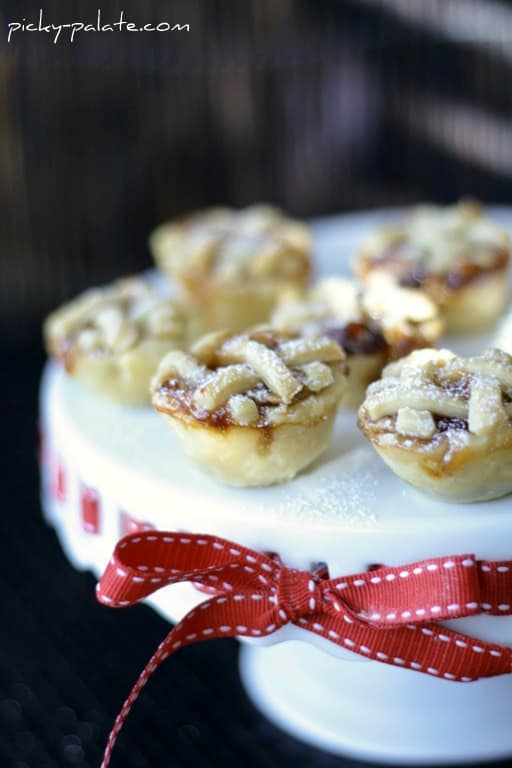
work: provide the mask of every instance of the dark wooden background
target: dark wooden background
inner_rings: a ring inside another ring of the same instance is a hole
[[[3,339],[16,346],[36,343],[42,314],[83,288],[148,265],[147,234],[164,217],[214,202],[240,205],[268,199],[303,217],[432,198],[446,202],[466,193],[494,202],[510,202],[512,165],[512,5],[498,0],[162,0],[105,2],[5,0],[0,7],[4,32],[0,48],[0,298]],[[47,22],[93,21],[100,4],[105,22],[117,19],[121,9],[136,23],[167,21],[190,24],[190,33],[83,33],[72,45],[63,36],[56,46],[45,33],[19,33],[7,44],[7,22],[36,19],[42,5]]]

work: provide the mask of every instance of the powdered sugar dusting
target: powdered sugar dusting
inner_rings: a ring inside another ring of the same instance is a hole
[[[362,528],[373,528],[378,520],[375,511],[378,507],[378,487],[375,458],[366,447],[355,449],[340,460],[314,472],[314,481],[312,475],[305,475],[296,479],[288,491],[283,485],[283,493],[274,506],[274,513],[278,516],[292,516],[297,519],[316,522],[336,520]]]

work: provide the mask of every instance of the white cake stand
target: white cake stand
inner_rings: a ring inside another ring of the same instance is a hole
[[[216,534],[261,551],[278,552],[286,565],[307,570],[320,561],[327,564],[331,577],[365,570],[372,564],[398,565],[430,557],[470,552],[489,560],[512,559],[512,505],[511,498],[473,505],[449,505],[435,502],[404,485],[389,471],[360,435],[352,412],[340,413],[329,451],[308,471],[282,486],[247,490],[222,487],[195,468],[183,456],[162,419],[149,408],[123,408],[101,401],[49,364],[44,376],[41,393],[41,422],[45,439],[42,478],[42,500],[46,517],[57,530],[67,556],[76,567],[89,569],[100,577],[119,537],[142,526]],[[287,626],[265,640],[245,641],[241,653],[241,675],[250,696],[269,718],[299,738],[333,752],[390,763],[438,763],[482,761],[512,756],[512,675],[462,685],[365,660],[297,627]],[[360,215],[321,222],[316,226],[320,271],[342,271],[358,238],[374,221],[375,215]],[[455,620],[448,625],[484,640],[512,644],[512,617],[480,616]],[[178,618],[204,597],[189,585],[176,585],[153,596],[149,601],[170,620]],[[472,339],[472,350],[484,349],[489,339]],[[512,224],[508,211],[496,211],[505,224]]]

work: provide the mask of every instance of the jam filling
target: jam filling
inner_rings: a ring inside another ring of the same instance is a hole
[[[417,265],[409,271],[404,273],[400,278],[399,283],[402,287],[409,288],[417,288],[422,286],[428,275],[427,269],[421,265]]]
[[[454,417],[449,417],[434,415],[434,419],[436,426],[437,431],[442,433],[446,432],[450,430],[461,431],[468,431],[468,424],[467,420],[462,419]]]
[[[388,344],[382,335],[368,324],[356,322],[351,322],[343,326],[329,327],[325,328],[325,335],[338,343],[348,356],[360,354],[374,354],[388,350]]]
[[[189,384],[186,380],[179,378],[171,378],[162,383],[160,391],[167,401],[166,406],[158,406],[159,411],[171,413],[184,412],[188,413],[196,420],[206,425],[219,429],[226,429],[232,425],[242,426],[233,420],[230,410],[225,403],[212,411],[208,411],[199,407],[194,403],[193,398],[196,386]],[[265,417],[265,408],[278,406],[281,402],[277,396],[266,387],[264,383],[260,382],[249,391],[245,393],[255,402],[259,415],[258,421],[249,426],[261,429],[268,428]],[[291,401],[290,406],[294,405],[310,396],[312,392],[304,385]]]
[[[485,267],[467,262],[463,262],[448,273],[445,279],[445,285],[448,290],[456,290],[479,278],[483,274],[497,270],[506,266],[508,259],[508,255],[504,252],[496,252],[496,260],[493,265]]]
[[[458,260],[447,273],[438,273],[430,272],[427,265],[421,260],[412,260],[408,254],[408,244],[402,242],[390,246],[380,255],[371,260],[374,265],[388,266],[397,277],[400,285],[404,287],[415,288],[421,287],[429,278],[436,277],[442,279],[445,288],[449,291],[456,291],[485,274],[502,269],[508,264],[509,254],[507,250],[498,246],[482,244],[482,248],[494,254],[494,261],[487,266],[479,265],[471,262],[462,251]]]

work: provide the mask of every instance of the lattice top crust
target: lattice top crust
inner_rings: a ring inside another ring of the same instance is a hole
[[[369,385],[366,398],[360,410],[360,423],[367,436],[380,436],[380,442],[406,444],[423,443],[424,447],[442,440],[451,442],[453,447],[462,447],[476,441],[492,442],[512,434],[512,357],[501,350],[491,349],[479,356],[462,358],[446,350],[423,349],[385,367],[381,380]]]
[[[151,245],[158,265],[183,283],[194,283],[209,280],[230,284],[247,281],[259,281],[278,280],[304,282],[309,275],[310,265],[311,240],[308,228],[300,222],[287,218],[279,209],[263,205],[254,205],[244,209],[214,208],[192,214],[182,219],[160,226],[151,236]]]
[[[432,205],[418,206],[401,224],[380,229],[364,242],[359,254],[358,271],[363,274],[369,270],[381,267],[393,272],[407,285],[420,285],[430,276],[437,275],[446,279],[446,288],[453,290],[457,289],[486,271],[502,268],[508,263],[510,252],[510,239],[503,229],[485,215],[482,207],[474,202],[461,202],[456,205],[444,207]]]
[[[182,309],[176,301],[161,296],[148,281],[139,278],[126,278],[106,287],[89,290],[50,315],[45,324],[45,334],[47,346],[51,354],[63,360],[69,368],[77,355],[120,355],[132,349],[143,341],[150,339],[175,343],[180,346],[184,341],[186,319]]]
[[[162,361],[152,385],[153,403],[157,409],[175,416],[221,428],[234,425],[260,427],[286,422],[322,418],[326,409],[337,403],[345,387],[347,370],[344,353],[334,341],[324,337],[315,339],[279,334],[272,330],[262,328],[247,334],[233,334],[226,332],[214,332],[197,341],[189,354],[177,351],[169,353]]]
[[[377,272],[370,275],[366,284],[362,286],[353,280],[339,277],[328,278],[321,281],[305,296],[284,301],[273,314],[272,325],[286,331],[301,331],[308,336],[326,334],[338,341],[348,355],[386,352],[388,357],[397,357],[406,354],[415,348],[434,344],[443,332],[443,326],[437,306],[423,292],[402,287],[389,275],[382,272]]]

